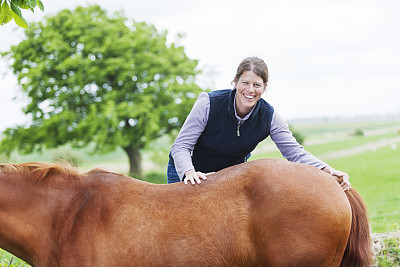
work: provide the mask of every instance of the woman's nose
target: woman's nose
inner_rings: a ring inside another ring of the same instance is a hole
[[[251,91],[255,91],[255,88],[253,84],[249,84],[248,90]]]

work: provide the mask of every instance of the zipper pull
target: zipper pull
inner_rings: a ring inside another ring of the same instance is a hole
[[[240,123],[238,123],[237,128],[237,136],[240,137]]]

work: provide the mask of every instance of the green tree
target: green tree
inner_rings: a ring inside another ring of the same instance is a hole
[[[13,19],[17,25],[23,28],[28,28],[28,24],[22,15],[21,9],[30,9],[34,14],[34,9],[37,5],[41,11],[44,11],[44,6],[41,0],[0,0],[0,25],[3,25],[9,22]]]
[[[198,62],[188,58],[184,51],[184,47],[167,42],[167,31],[160,32],[152,25],[127,20],[123,15],[115,14],[110,17],[98,5],[84,7],[79,7],[74,10],[64,10],[42,22],[32,24],[25,32],[26,37],[22,42],[3,54],[8,59],[21,87],[29,102],[23,111],[33,120],[30,126],[23,125],[5,130],[3,139],[0,144],[0,150],[9,155],[15,148],[24,154],[45,148],[51,148],[70,143],[75,147],[83,147],[93,143],[96,144],[94,152],[111,152],[120,145],[128,155],[131,174],[140,176],[142,171],[140,151],[151,141],[165,134],[171,134],[181,127],[197,96],[202,91],[195,83],[195,78],[199,71],[197,67]]]

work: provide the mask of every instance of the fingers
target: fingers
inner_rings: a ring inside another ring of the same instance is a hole
[[[351,185],[350,182],[342,182],[341,185],[342,189],[346,191],[350,190],[351,189]]]
[[[193,171],[187,173],[185,178],[184,180],[184,184],[188,184],[188,182],[189,180],[192,185],[199,184],[201,184],[201,179],[204,180],[208,179],[207,178],[206,176],[210,174],[210,173],[205,174],[201,172],[197,172]]]
[[[351,184],[349,180],[349,175],[346,173],[337,171],[341,176],[343,180],[341,184],[340,184],[343,190],[347,191],[351,189]]]
[[[341,183],[340,184],[343,190],[346,191],[350,190],[351,188],[351,184],[349,180],[349,176],[347,173],[333,169],[333,168],[330,167],[325,170],[325,171],[332,175],[337,177],[341,177],[342,179]]]
[[[346,191],[347,191],[351,189],[351,184],[349,180],[349,175],[348,177],[347,173],[344,173],[343,178],[343,182],[341,184],[342,189]]]

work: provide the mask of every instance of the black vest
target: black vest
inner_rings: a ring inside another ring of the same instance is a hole
[[[227,89],[225,90],[219,90],[208,93],[210,98],[210,107],[208,121],[204,131],[200,136],[193,150],[192,161],[196,170],[206,173],[215,171],[244,162],[247,155],[253,151],[257,144],[269,136],[271,123],[273,112],[273,108],[262,98],[258,101],[250,117],[242,124],[238,127],[238,122],[235,116],[234,106],[234,101],[236,90]]]

